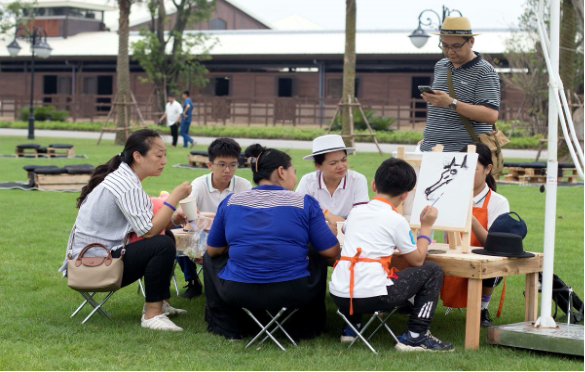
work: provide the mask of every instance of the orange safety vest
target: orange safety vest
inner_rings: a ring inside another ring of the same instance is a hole
[[[386,272],[388,278],[396,279],[397,277],[395,273],[398,271],[395,267],[390,267],[392,256],[385,256],[378,259],[367,258],[363,257],[359,257],[363,249],[358,247],[357,252],[354,256],[341,256],[335,263],[334,268],[339,261],[349,261],[350,263],[349,269],[350,273],[349,293],[350,295],[350,315],[353,315],[353,301],[354,279],[354,268],[356,263],[361,262],[379,262],[383,267]],[[397,212],[396,208],[388,201],[380,197],[376,197],[373,199],[378,200],[390,205],[395,212]]]
[[[456,308],[465,308],[467,305],[467,295],[468,279],[452,276],[444,275],[443,285],[441,289],[441,297],[444,306]],[[473,207],[472,214],[478,221],[483,228],[487,231],[488,219],[488,206],[491,196],[491,189],[489,189],[485,197],[482,207]],[[502,310],[505,293],[506,282],[505,284],[505,277],[499,307],[496,316],[499,317]],[[482,246],[472,231],[470,245],[476,247]]]

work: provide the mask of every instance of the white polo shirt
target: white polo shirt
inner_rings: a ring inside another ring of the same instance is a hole
[[[252,188],[251,183],[245,179],[234,175],[228,187],[221,192],[212,186],[212,172],[195,179],[192,183],[192,191],[191,196],[195,196],[197,199],[197,207],[200,212],[207,212],[216,213],[219,203],[227,196],[232,193],[238,193]]]
[[[357,172],[348,169],[346,174],[332,195],[329,192],[324,182],[322,172],[317,170],[317,171],[304,175],[301,179],[295,191],[302,194],[307,194],[313,196],[319,203],[322,210],[327,210],[346,219],[353,207],[364,204],[367,204],[369,200],[367,180],[365,176]]]
[[[393,210],[391,205],[382,201],[374,199],[367,204],[352,211],[344,225],[345,235],[341,256],[353,257],[357,252],[357,247],[362,249],[360,257],[375,259],[392,255],[396,249],[403,254],[410,253],[416,249],[416,243],[408,223],[404,217]],[[388,295],[387,286],[393,285],[392,279],[387,278],[387,274],[379,262],[358,262],[354,267],[354,298],[367,298]],[[349,298],[349,288],[350,280],[349,261],[339,261],[333,271],[329,285],[329,292],[337,297]]]
[[[496,218],[505,213],[510,212],[509,202],[505,197],[499,194],[492,190],[489,202],[487,206],[488,212],[488,224],[487,229],[489,229]],[[484,189],[476,196],[473,199],[473,207],[482,207],[487,194],[490,189],[486,184]]]
[[[176,123],[179,119],[183,111],[182,112],[182,107],[180,103],[175,100],[173,103],[167,102],[166,107],[165,105],[165,110],[167,122],[167,126],[170,126]]]

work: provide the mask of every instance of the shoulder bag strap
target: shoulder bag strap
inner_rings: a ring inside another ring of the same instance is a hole
[[[67,255],[68,259],[72,259],[73,243],[75,235],[76,227],[76,225],[74,225],[70,244]],[[126,251],[126,245],[129,238],[130,233],[126,233],[128,234],[124,237],[122,250],[121,253],[120,258],[124,258],[123,257]],[[104,245],[100,243],[91,243],[103,246],[108,252],[108,254],[111,258],[111,254],[108,248]]]
[[[72,235],[70,244],[67,255],[68,259],[72,259],[73,243],[75,235],[76,225],[74,225]]]
[[[476,142],[480,142],[479,138],[475,132],[474,131],[472,125],[467,117],[464,116],[460,114],[458,114],[466,129],[471,138]],[[452,78],[452,74],[451,69],[450,67],[447,67],[447,81],[449,92],[452,98],[456,99],[456,95],[454,89]]]

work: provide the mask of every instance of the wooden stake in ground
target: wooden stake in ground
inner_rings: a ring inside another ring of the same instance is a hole
[[[356,0],[346,0],[346,17],[345,40],[344,66],[343,73],[342,101],[347,104],[351,104],[351,98],[355,96],[355,67],[356,63],[355,46],[356,24]],[[353,126],[353,121],[351,117],[352,113],[351,106],[342,106],[342,135],[345,135],[344,141],[347,147],[354,147]]]
[[[132,129],[139,129],[146,128],[147,126],[144,121],[142,114],[135,98],[134,94],[130,91],[131,102],[119,101],[117,96],[114,97],[114,101],[112,104],[111,109],[107,116],[106,121],[101,131],[97,144],[100,144],[104,132],[113,132],[117,133],[123,130],[126,139],[129,135],[129,131]],[[131,111],[133,106],[136,110],[140,124],[134,126],[130,125]],[[128,125],[118,126],[115,119],[121,117],[123,117]],[[112,119],[113,127],[108,126],[110,119]],[[116,111],[118,115],[115,114]]]
[[[350,143],[355,144],[355,137],[372,137],[377,148],[380,154],[383,155],[383,152],[380,147],[376,137],[358,100],[355,98],[355,103],[353,103],[351,97],[348,97],[348,103],[345,103],[342,101],[339,102],[333,116],[326,134],[329,134],[331,131],[336,118],[339,111],[343,111],[345,107],[349,108],[349,117],[351,121],[351,130],[349,134],[345,134],[342,132],[342,137],[344,140],[349,139]],[[357,107],[363,119],[366,124],[369,133],[363,133],[355,134],[353,131],[353,107]],[[354,147],[353,145],[350,147]]]

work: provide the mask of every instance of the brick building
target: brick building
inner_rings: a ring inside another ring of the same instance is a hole
[[[209,84],[203,88],[189,87],[196,106],[196,120],[205,123],[273,124],[279,122],[298,124],[322,124],[329,121],[341,96],[344,43],[344,32],[323,30],[277,30],[231,0],[217,0],[217,8],[208,22],[191,25],[188,32],[205,32],[217,42],[211,53],[212,59],[205,62],[209,72]],[[115,75],[118,38],[115,28],[117,11],[108,6],[94,4],[89,7],[87,2],[61,0],[46,2],[40,1],[35,22],[50,31],[49,43],[53,49],[49,59],[36,61],[34,93],[36,101],[70,110],[73,119],[100,117],[109,113],[115,89]],[[432,39],[421,49],[414,48],[407,36],[411,31],[401,30],[357,31],[356,40],[356,95],[364,105],[376,111],[376,115],[396,117],[401,127],[425,121],[426,105],[419,98],[417,86],[431,83],[434,64],[442,57],[436,39]],[[27,105],[30,89],[30,48],[20,40],[22,50],[18,57],[10,57],[5,46],[12,40],[0,41],[0,86],[11,88],[0,91],[0,116],[12,116],[19,107]],[[155,111],[152,85],[142,82],[145,75],[136,61],[131,61],[131,87],[144,115],[152,119],[158,115]],[[482,30],[483,34],[476,38],[475,50],[501,61],[501,73],[506,73],[506,63],[503,54],[509,31]],[[522,102],[523,93],[503,84],[501,118],[513,118]],[[143,6],[134,4],[132,10],[130,43],[140,38],[136,30],[148,23],[149,17]],[[100,30],[94,30],[97,22]]]

